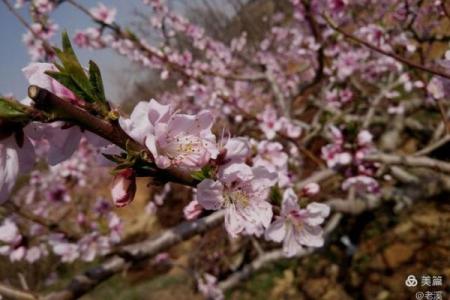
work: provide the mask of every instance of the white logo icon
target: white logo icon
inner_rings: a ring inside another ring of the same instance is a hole
[[[409,275],[405,281],[405,285],[408,287],[416,287],[418,283],[418,282],[415,276],[413,275]]]

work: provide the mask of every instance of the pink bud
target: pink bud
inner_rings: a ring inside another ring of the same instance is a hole
[[[130,168],[121,171],[114,177],[113,182],[113,186],[111,192],[112,198],[114,203],[116,207],[123,207],[127,205],[133,201],[136,191],[136,179],[134,170]]]
[[[305,186],[303,187],[302,192],[303,195],[308,197],[316,195],[320,190],[320,186],[316,183],[312,182],[314,183],[309,183]]]
[[[187,220],[193,220],[197,218],[202,213],[203,209],[201,205],[199,204],[197,200],[194,200],[190,202],[183,210],[184,215]]]
[[[346,165],[350,164],[352,160],[352,156],[347,152],[343,152],[336,155],[336,161],[341,165]]]
[[[365,146],[371,143],[372,143],[373,136],[372,135],[369,131],[365,130],[363,130],[358,134],[357,138],[357,142],[359,146]]]

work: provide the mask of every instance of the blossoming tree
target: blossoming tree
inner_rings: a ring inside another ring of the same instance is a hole
[[[10,2],[2,0],[27,28],[23,38],[32,62],[22,70],[29,84],[27,99],[4,96],[0,99],[0,202],[3,208],[0,230],[0,254],[12,262],[34,264],[46,259],[68,264],[80,261],[97,263],[62,289],[50,293],[21,291],[18,287],[0,284],[0,295],[21,299],[75,299],[90,291],[108,278],[145,260],[171,261],[165,252],[172,246],[223,225],[225,239],[252,241],[255,251],[237,268],[224,271],[209,265],[190,272],[200,291],[207,299],[222,299],[224,291],[233,287],[264,265],[278,259],[305,256],[326,244],[345,216],[376,208],[394,200],[397,208],[430,194],[426,187],[417,186],[417,194],[402,194],[402,186],[432,178],[440,185],[432,194],[449,191],[450,164],[436,153],[450,141],[446,99],[450,92],[450,53],[444,46],[430,54],[432,44],[448,43],[449,37],[439,30],[450,23],[449,6],[443,1],[298,0],[284,1],[284,10],[274,11],[265,21],[269,29],[259,38],[249,40],[245,31],[227,42],[209,36],[205,29],[172,10],[161,0],[143,0],[153,12],[143,22],[162,37],[154,44],[114,21],[118,11],[101,3],[88,9],[74,0],[39,0]],[[163,81],[176,83],[155,99],[141,99],[128,115],[106,98],[100,68],[91,60],[87,67],[80,64],[71,41],[77,46],[94,50],[109,47],[143,69],[149,69]],[[140,177],[149,179],[150,185],[164,186],[161,193],[153,193],[146,207],[147,215],[172,204],[169,191],[183,185],[192,191],[192,200],[179,212],[185,220],[174,227],[132,242],[125,241],[120,211],[132,207]],[[52,13],[63,5],[69,5],[90,17],[94,26],[79,30],[72,38],[63,32],[61,48],[50,43],[60,27],[51,20]],[[22,7],[29,8],[33,21],[31,25],[19,15]],[[413,136],[420,136],[420,142],[407,148],[402,145]],[[110,185],[108,194],[98,193],[98,186]],[[170,42],[182,38],[184,43]]]

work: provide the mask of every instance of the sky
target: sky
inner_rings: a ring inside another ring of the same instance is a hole
[[[27,91],[27,82],[20,69],[31,63],[25,47],[22,42],[22,35],[27,31],[11,13],[1,1],[0,3],[0,95],[12,93],[16,99],[20,99],[25,98]],[[105,83],[105,86],[108,96],[114,97],[118,88],[115,82],[114,72],[120,72],[121,67],[125,65],[125,60],[111,50],[101,50],[91,51],[83,49],[75,49],[83,66],[88,64],[89,59],[94,60],[101,68]],[[93,25],[89,18],[66,3],[52,13],[51,17],[59,26],[61,30],[66,30],[72,38],[76,29],[83,29]],[[135,9],[150,9],[142,4],[140,0],[103,0],[102,2],[108,6],[114,6],[119,10],[116,19],[120,25],[130,24]],[[78,2],[87,7],[95,6],[98,1],[88,0],[81,0]],[[20,14],[28,19],[28,12],[26,7],[18,10]],[[56,45],[59,45],[60,35],[55,37]]]
[[[26,97],[28,84],[22,73],[21,69],[28,65],[30,61],[27,50],[22,42],[22,37],[26,29],[7,8],[1,0],[0,3],[0,95],[12,94],[17,99],[22,99]],[[96,50],[78,49],[73,45],[82,65],[87,65],[89,60],[94,60],[99,66],[102,72],[107,96],[111,102],[121,102],[117,98],[124,86],[117,83],[119,77],[124,74],[124,69],[129,71],[130,62],[110,49]],[[68,3],[64,3],[51,14],[51,19],[59,25],[60,32],[66,30],[71,38],[75,32],[80,29],[84,29],[95,25],[88,17]],[[88,8],[96,6],[99,1],[110,7],[116,7],[118,11],[116,21],[123,26],[132,25],[136,10],[140,12],[151,11],[150,7],[143,4],[141,0],[78,0],[79,3]],[[168,0],[169,7],[183,14],[184,9],[188,7],[201,7],[207,0]],[[223,0],[209,0],[226,13],[230,13],[230,4]],[[17,11],[28,20],[29,16],[26,6]],[[55,45],[60,46],[60,33],[52,41]],[[13,4],[16,0],[8,0]]]

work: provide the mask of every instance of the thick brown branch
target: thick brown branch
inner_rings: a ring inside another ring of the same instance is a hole
[[[121,128],[118,124],[98,118],[87,111],[62,99],[45,89],[33,85],[28,88],[29,97],[35,102],[35,107],[52,115],[57,119],[69,122],[79,126],[83,129],[90,131],[125,150],[130,150],[141,154],[142,158],[152,164],[151,159],[152,155],[146,148],[129,137]],[[142,175],[156,177],[161,181],[169,181],[191,186],[195,186],[196,182],[193,178],[180,174],[170,170],[161,170],[156,167]]]

